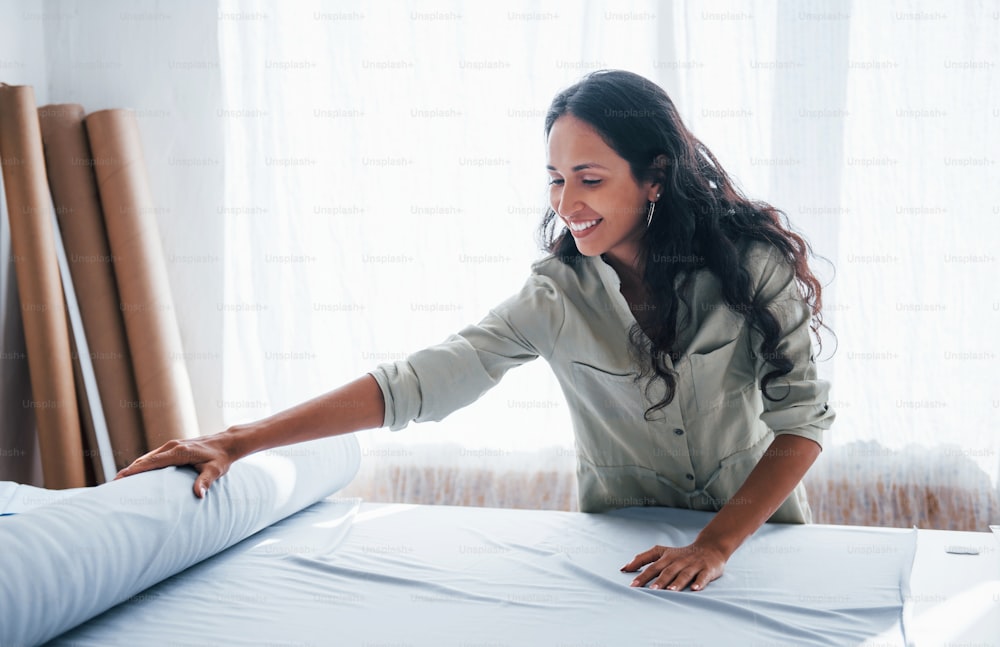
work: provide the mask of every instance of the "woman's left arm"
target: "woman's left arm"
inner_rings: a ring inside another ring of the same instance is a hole
[[[755,250],[751,264],[755,278],[755,298],[766,304],[777,320],[781,332],[777,350],[793,361],[794,367],[780,381],[786,387],[780,400],[763,399],[763,410],[759,418],[775,433],[775,438],[739,489],[705,527],[691,545],[677,548],[658,546],[638,555],[621,570],[632,572],[648,564],[632,585],[682,590],[690,584],[692,590],[699,590],[722,575],[724,565],[741,544],[771,517],[792,492],[821,452],[822,431],[831,426],[836,414],[827,403],[829,384],[817,378],[810,333],[811,312],[797,287],[795,271],[773,247],[764,245]],[[758,380],[771,368],[760,353],[754,368]]]
[[[633,581],[632,586],[674,590],[682,590],[690,584],[691,590],[701,590],[711,581],[721,576],[726,562],[745,540],[764,524],[792,492],[821,452],[821,446],[814,441],[794,434],[779,434],[774,440],[751,472],[742,486],[703,529],[693,543],[684,547],[656,546],[638,555],[621,570],[631,572],[649,564]]]

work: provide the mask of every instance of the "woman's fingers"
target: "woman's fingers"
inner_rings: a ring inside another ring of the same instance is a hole
[[[169,466],[180,466],[189,465],[195,468],[199,473],[193,485],[195,497],[204,498],[208,490],[215,481],[226,473],[231,465],[232,459],[221,434],[213,436],[181,440],[170,440],[158,448],[138,458],[116,475],[115,480],[132,475]]]
[[[691,590],[695,591],[703,589],[712,581],[720,575],[714,575],[706,570],[704,570],[698,574],[691,586]]]
[[[119,471],[114,480],[156,468],[155,463],[155,458],[163,452],[166,445],[164,445],[135,459],[131,464]]]
[[[683,590],[703,570],[704,566],[692,564],[681,567],[675,563],[670,567],[666,568],[654,579],[650,585],[651,589]]]
[[[162,447],[153,452],[138,458],[131,464],[119,472],[115,479],[147,471],[164,467],[173,464],[170,460],[170,452],[164,451]]]
[[[196,444],[189,441],[170,440],[154,450],[138,458],[116,475],[115,480],[128,476],[173,465],[190,465],[206,461],[208,457],[205,451]]]
[[[193,487],[195,494],[198,498],[204,498],[211,485],[219,478],[226,473],[227,470],[220,468],[214,460],[201,466],[198,466],[200,473],[196,479]]]
[[[199,477],[195,482],[193,487],[194,491],[196,497],[201,498],[205,498],[209,486],[211,481],[206,478]]]
[[[639,555],[622,570],[626,571],[645,564],[650,564],[630,584],[634,587],[644,587],[648,584],[650,589],[662,589],[679,591],[690,585],[691,591],[703,590],[710,582],[722,575],[726,559],[716,551],[706,550],[702,546],[691,545],[686,547],[676,548],[657,546]]]
[[[666,548],[658,545],[646,551],[637,555],[628,563],[619,570],[625,572],[632,572],[640,568],[645,565],[655,561],[661,557]]]
[[[633,581],[631,586],[644,587],[651,582],[659,577],[668,577],[672,578],[683,566],[675,561],[670,561],[666,556],[666,550],[660,557],[638,575]],[[664,587],[656,586],[655,588],[666,588]]]

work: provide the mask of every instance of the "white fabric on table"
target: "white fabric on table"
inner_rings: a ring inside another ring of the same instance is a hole
[[[37,645],[116,605],[155,584],[219,552],[342,488],[354,477],[361,459],[356,437],[349,435],[318,440],[255,454],[235,463],[228,474],[214,483],[204,500],[193,496],[194,471],[189,468],[166,468],[107,483],[25,512],[0,518],[0,646]],[[158,644],[163,636],[151,638],[146,644]]]
[[[161,643],[181,645],[480,645],[493,647],[523,645],[855,645],[877,636],[879,645],[904,645],[902,614],[915,547],[916,530],[835,526],[766,524],[730,559],[724,576],[699,593],[629,588],[633,575],[618,571],[633,555],[657,544],[682,545],[691,541],[713,513],[665,508],[631,508],[600,514],[458,507],[363,504],[349,526],[341,521],[356,502],[332,499],[317,504],[174,577],[60,637],[51,645],[74,646]]]

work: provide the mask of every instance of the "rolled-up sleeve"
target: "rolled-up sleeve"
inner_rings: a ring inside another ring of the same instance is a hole
[[[438,344],[417,351],[400,360],[378,364],[370,373],[377,381],[385,402],[385,416],[382,426],[394,431],[406,428],[410,422],[440,421],[453,412],[473,402],[496,385],[508,370],[539,357],[550,357],[565,319],[563,296],[551,278],[533,272],[519,292],[495,307],[477,324],[467,326]]]
[[[763,411],[760,418],[776,435],[792,434],[811,439],[822,446],[823,431],[830,428],[835,418],[835,411],[828,404],[830,386],[829,381],[818,379],[810,328],[811,312],[795,279],[794,269],[774,246],[767,246],[767,251],[757,255],[761,268],[757,285],[756,296],[776,318],[780,327],[778,351],[794,363],[791,372],[771,380],[765,392],[775,400],[763,397]],[[757,381],[774,368],[759,351],[760,335],[754,334]]]

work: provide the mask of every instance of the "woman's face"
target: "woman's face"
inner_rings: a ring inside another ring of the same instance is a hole
[[[548,137],[548,168],[550,176],[550,201],[553,210],[570,228],[578,249],[585,257],[606,254],[623,264],[634,267],[640,240],[645,228],[648,203],[656,199],[657,187],[651,182],[637,183],[626,160],[617,154],[589,124],[569,114],[564,114],[554,122]]]

